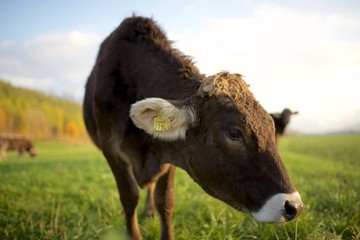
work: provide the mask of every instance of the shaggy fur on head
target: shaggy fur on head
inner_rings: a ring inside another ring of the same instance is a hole
[[[273,137],[274,133],[274,127],[273,122],[270,116],[262,107],[255,98],[240,74],[231,74],[225,71],[212,76],[202,79],[200,87],[197,94],[203,97],[206,96],[212,96],[219,97],[224,96],[229,99],[219,98],[219,100],[226,106],[233,105],[241,112],[250,128],[258,140],[260,150],[265,150],[269,138]]]

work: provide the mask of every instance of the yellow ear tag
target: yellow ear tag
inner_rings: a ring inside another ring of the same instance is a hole
[[[154,126],[153,124],[154,131],[165,132],[170,130],[170,119],[167,117],[163,115],[159,115],[154,118]]]

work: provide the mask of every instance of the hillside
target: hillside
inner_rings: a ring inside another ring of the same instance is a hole
[[[86,138],[87,135],[85,129],[82,117],[82,110],[81,105],[67,100],[55,97],[39,92],[19,87],[15,87],[10,84],[0,80],[0,133],[10,133],[23,134],[34,139],[44,139],[75,138]]]

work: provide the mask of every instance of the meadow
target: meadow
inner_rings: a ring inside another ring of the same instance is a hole
[[[178,169],[176,175],[174,229],[176,239],[193,240],[212,239],[317,239],[360,239],[360,135],[348,135],[346,136],[321,136],[287,137],[281,139],[280,153],[293,182],[302,196],[305,207],[303,213],[297,220],[284,224],[267,224],[255,222],[251,216],[237,212],[230,207],[204,193],[182,170]],[[16,159],[16,153],[8,153],[8,159],[0,161],[0,239],[99,239],[103,240],[124,239],[125,227],[114,179],[106,162],[99,151],[92,144],[75,144],[44,141],[36,143],[39,154],[36,158],[27,157]],[[158,239],[159,233],[158,219],[145,217],[143,213],[144,207],[145,191],[142,192],[138,213],[144,239]]]

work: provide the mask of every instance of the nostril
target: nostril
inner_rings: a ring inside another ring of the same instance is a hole
[[[285,214],[286,212],[285,216],[288,221],[289,221],[293,219],[297,216],[298,212],[298,210],[296,206],[292,203],[288,201],[286,201],[285,204]]]

